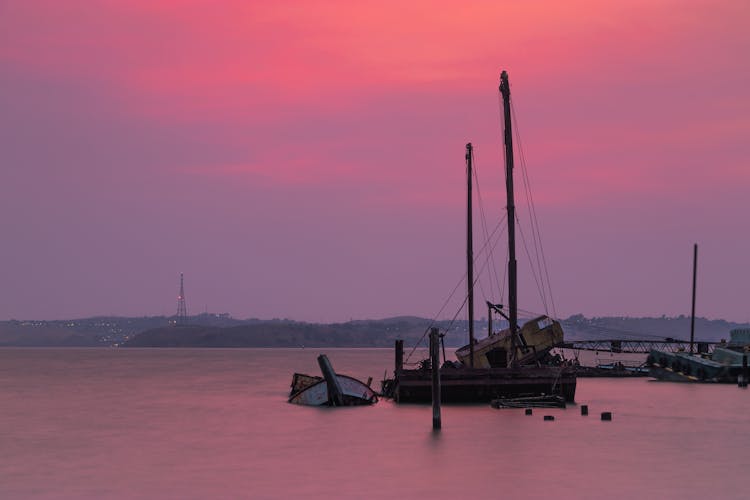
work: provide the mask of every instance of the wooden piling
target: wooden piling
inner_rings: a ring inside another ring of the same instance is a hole
[[[429,339],[431,369],[432,375],[432,413],[433,429],[437,430],[441,429],[441,412],[440,401],[441,397],[440,382],[440,375],[439,371],[440,367],[439,346],[439,329],[433,327],[430,331]]]
[[[404,341],[399,339],[395,341],[395,371],[397,375],[402,371],[403,367],[403,349]]]

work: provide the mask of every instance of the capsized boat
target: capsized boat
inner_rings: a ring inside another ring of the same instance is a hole
[[[288,403],[312,406],[347,406],[370,405],[378,401],[377,393],[366,384],[350,376],[336,373],[326,355],[319,355],[318,362],[324,377],[294,373]]]

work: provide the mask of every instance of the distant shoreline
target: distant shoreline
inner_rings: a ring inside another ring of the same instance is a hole
[[[310,323],[276,319],[270,320],[237,320],[226,314],[203,314],[189,317],[187,325],[174,325],[174,317],[100,317],[71,320],[43,321],[0,321],[0,347],[193,347],[314,348],[392,348],[396,339],[403,339],[407,345],[417,345],[430,325],[447,332],[446,347],[454,348],[468,343],[468,320],[432,322],[425,318],[405,316],[375,320],[354,320],[342,323]],[[619,338],[663,339],[668,338],[689,339],[690,318],[685,316],[649,318],[623,317],[600,317],[588,318],[579,314],[561,320],[567,340]],[[734,328],[749,328],[750,324],[696,318],[696,339],[707,341],[718,341],[729,336],[729,331]],[[475,321],[475,333],[480,339],[488,334],[486,320]],[[495,329],[504,326],[499,322],[495,322]]]

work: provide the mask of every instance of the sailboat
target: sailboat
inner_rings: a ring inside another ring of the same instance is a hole
[[[440,369],[441,402],[489,402],[494,400],[524,397],[558,396],[567,401],[574,401],[576,388],[576,367],[563,363],[550,355],[550,349],[563,342],[563,332],[560,323],[547,316],[539,316],[518,327],[517,276],[515,248],[515,211],[513,177],[514,163],[510,100],[510,89],[507,71],[502,71],[499,89],[502,96],[504,112],[504,135],[508,233],[508,281],[509,293],[507,315],[501,307],[488,303],[489,308],[502,315],[509,323],[509,328],[494,334],[490,326],[488,337],[477,341],[474,337],[473,258],[471,227],[472,216],[471,199],[471,174],[472,144],[466,144],[466,155],[468,179],[467,224],[467,269],[469,325],[469,344],[456,351],[457,363],[446,361]],[[432,399],[430,362],[423,362],[418,369],[404,369],[403,340],[396,340],[394,378],[383,382],[383,394],[394,399],[397,403],[428,402]]]

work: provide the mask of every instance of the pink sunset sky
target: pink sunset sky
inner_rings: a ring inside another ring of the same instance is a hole
[[[501,69],[509,71],[516,118],[538,214],[557,315],[690,315],[692,244],[699,243],[697,315],[750,322],[750,2],[741,1],[431,1],[427,2],[66,0],[3,0],[0,7],[0,319],[49,319],[101,315],[174,315],[180,272],[184,272],[188,312],[230,312],[233,316],[328,321],[411,315],[434,317],[465,270],[464,144],[472,141],[490,226],[501,217],[504,204],[498,80]],[[521,308],[541,311],[534,280],[524,271],[525,252],[519,250]],[[518,171],[519,219],[528,223]],[[495,251],[501,269],[505,248]],[[457,305],[441,314],[451,318]]]

